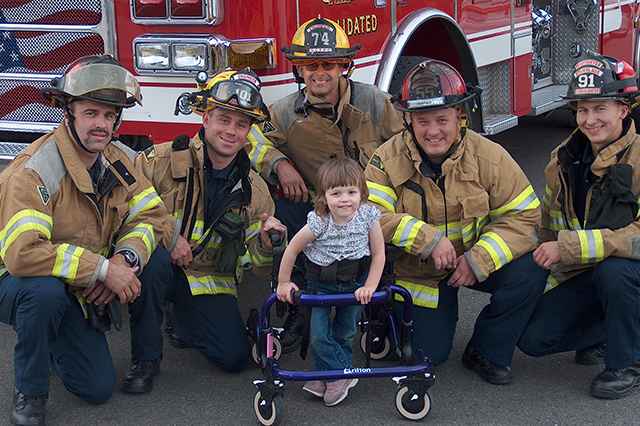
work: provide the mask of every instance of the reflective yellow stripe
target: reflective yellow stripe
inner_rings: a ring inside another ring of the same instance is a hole
[[[551,189],[547,185],[545,188],[545,193],[543,197],[543,202],[546,206],[550,206],[550,200],[552,193]]]
[[[484,248],[489,254],[492,259],[496,270],[500,269],[501,267],[505,265],[513,259],[512,252],[502,238],[494,232],[487,232],[481,236],[479,240],[476,244],[479,246]]]
[[[0,233],[0,257],[4,257],[8,248],[23,232],[34,231],[44,234],[47,239],[51,238],[53,222],[51,217],[39,211],[31,209],[26,209],[17,213],[10,219],[5,227]]]
[[[448,239],[452,240],[461,239],[465,243],[476,240],[481,233],[482,228],[487,224],[489,220],[488,216],[483,216],[485,217],[475,219],[472,223],[468,224],[464,229],[461,229],[461,222],[452,222],[445,225],[430,225],[445,233]]]
[[[115,245],[120,245],[124,241],[128,239],[135,238],[139,238],[145,245],[148,254],[146,260],[148,261],[154,249],[156,244],[155,239],[155,234],[152,225],[146,224],[139,224],[120,238]]]
[[[576,231],[579,239],[581,252],[581,263],[583,264],[601,262],[604,258],[604,247],[602,235],[600,229],[596,229],[592,230],[586,230]]]
[[[570,221],[570,229],[575,231],[582,230],[580,223],[577,218],[572,218]]]
[[[134,197],[129,201],[129,211],[126,219],[124,223],[126,225],[136,218],[141,213],[150,210],[163,202],[160,198],[153,187],[149,187]]]
[[[251,255],[252,260],[254,264],[254,265],[258,267],[269,266],[273,264],[273,257],[271,256],[264,256],[256,249]]]
[[[406,252],[410,253],[416,237],[421,227],[426,224],[424,222],[407,215],[401,219],[401,220],[392,238],[392,244],[398,247],[404,248]]]
[[[546,293],[548,291],[558,286],[559,284],[557,280],[550,274],[547,279],[544,292]]]
[[[567,229],[566,223],[560,210],[550,210],[549,214],[550,216],[550,229],[553,231],[558,231]]]
[[[261,221],[259,221],[252,223],[246,230],[245,238],[245,242],[249,242],[252,238],[258,237],[259,239],[262,223]]]
[[[237,297],[237,291],[233,276],[218,277],[210,276],[205,276],[198,278],[187,274],[188,282],[193,296],[210,294],[208,295],[228,294]]]
[[[190,239],[198,241],[202,238],[203,238],[204,229],[204,222],[201,220],[196,220]]]
[[[461,222],[452,222],[445,225],[431,225],[446,234],[447,238],[451,240],[457,239],[461,239],[462,237]]]
[[[640,198],[638,198],[637,201],[638,206],[638,210],[636,216],[636,221],[639,217],[640,219]]]
[[[366,183],[369,190],[369,200],[374,203],[379,204],[385,208],[393,213],[396,213],[396,209],[398,198],[396,193],[391,188],[375,183],[376,182],[367,181]]]
[[[400,280],[396,280],[396,284],[403,287],[408,290],[412,297],[414,305],[430,308],[437,308],[439,297],[439,289],[436,287],[430,287]],[[399,295],[395,295],[396,300],[402,301],[402,299]]]
[[[252,166],[257,173],[261,173],[261,168],[264,157],[270,148],[274,147],[271,141],[265,137],[256,125],[253,125],[250,131],[247,139],[251,142],[252,148],[249,154]]]
[[[505,215],[512,215],[517,214],[523,211],[533,210],[539,207],[540,203],[531,185],[530,185],[510,202],[490,212],[490,216],[491,220],[495,220]]]
[[[84,320],[88,319],[88,312],[86,306],[86,297],[83,296],[77,299],[82,309],[84,316]]]
[[[52,276],[60,278],[64,282],[68,284],[74,284],[77,275],[80,258],[84,252],[84,248],[66,243],[58,245],[56,258],[52,273]]]

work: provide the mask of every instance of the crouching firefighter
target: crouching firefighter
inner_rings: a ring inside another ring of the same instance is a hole
[[[173,264],[173,278],[166,290],[167,332],[170,343],[176,347],[195,347],[213,364],[229,372],[240,371],[249,359],[250,349],[245,327],[238,308],[236,286],[241,280],[245,269],[253,268],[255,274],[268,275],[272,261],[272,251],[268,230],[276,230],[285,239],[285,227],[273,217],[274,205],[266,183],[253,171],[247,154],[243,148],[252,125],[265,120],[267,112],[260,94],[261,82],[254,72],[247,69],[240,71],[226,71],[199,85],[199,91],[184,96],[191,110],[202,116],[203,126],[193,138],[178,136],[174,141],[152,147],[139,156],[136,164],[151,181],[167,206],[165,243]]]
[[[116,373],[104,331],[113,319],[116,329],[121,325],[115,300],[128,306],[130,317],[132,365],[122,387],[125,392],[144,393],[150,392],[162,358],[163,337],[161,330],[165,280],[171,273],[168,252],[155,244],[161,240],[166,210],[150,182],[134,168],[135,152],[111,137],[119,125],[122,110],[141,102],[137,80],[110,55],[84,57],[71,64],[62,77],[53,79],[51,87],[42,89],[43,96],[65,112],[59,128],[28,145],[0,175],[0,320],[16,329],[14,406],[10,419],[13,425],[45,425],[50,368],[59,376],[67,390],[91,404],[103,404],[110,398],[116,387]]]
[[[640,94],[635,71],[627,62],[587,51],[574,65],[572,77],[565,100],[576,112],[577,129],[551,153],[551,159],[545,170],[546,185],[538,247],[534,253],[534,261],[550,272],[545,293],[532,316],[518,343],[521,350],[530,356],[541,356],[575,350],[575,363],[591,365],[604,364],[604,369],[592,379],[590,394],[597,398],[614,399],[626,397],[640,384],[640,279],[640,219],[638,209],[640,198],[640,138],[629,112],[638,105]]]

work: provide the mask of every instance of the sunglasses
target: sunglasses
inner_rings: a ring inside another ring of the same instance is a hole
[[[314,71],[318,70],[321,65],[324,70],[329,71],[335,69],[335,68],[338,64],[334,63],[322,62],[323,63],[317,62],[309,64],[303,65],[308,71]]]

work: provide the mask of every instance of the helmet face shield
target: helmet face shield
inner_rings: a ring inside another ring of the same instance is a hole
[[[99,56],[90,56],[81,58],[69,66],[62,77],[52,79],[52,87],[41,89],[41,93],[46,98],[53,101],[54,105],[60,107],[75,99],[84,99],[125,108],[134,106],[136,102],[142,105],[139,83],[133,75],[108,54]]]

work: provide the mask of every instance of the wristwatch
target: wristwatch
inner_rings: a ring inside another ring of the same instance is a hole
[[[119,251],[119,252],[115,254],[120,254],[124,256],[124,257],[127,262],[131,267],[135,267],[138,266],[138,258],[135,252],[131,250],[127,249]]]

